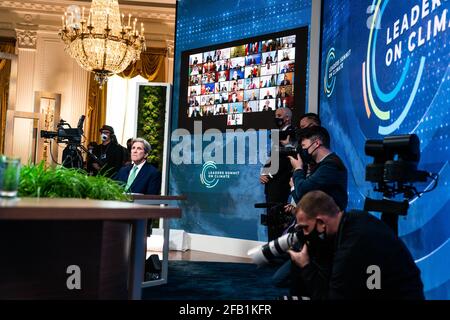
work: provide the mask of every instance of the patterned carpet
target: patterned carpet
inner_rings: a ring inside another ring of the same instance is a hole
[[[269,266],[259,267],[253,264],[235,263],[211,262],[169,261],[169,275],[167,284],[143,289],[142,296],[142,300],[275,300],[284,295],[287,295],[288,289],[275,288],[270,279],[277,269]]]

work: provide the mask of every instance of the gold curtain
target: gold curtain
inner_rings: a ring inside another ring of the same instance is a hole
[[[149,81],[154,82],[165,82],[165,58],[167,53],[167,49],[163,48],[150,48],[143,52],[142,52],[139,60],[127,67],[122,73],[118,74],[121,77],[125,78],[130,79],[138,75],[140,75],[145,78]]]
[[[88,98],[86,109],[86,122],[85,129],[86,144],[92,141],[100,143],[99,129],[105,124],[106,116],[107,90],[107,84],[104,85],[102,89],[100,89],[98,83],[95,81],[93,73],[90,73],[89,83]]]
[[[6,125],[6,114],[8,107],[9,86],[11,67],[11,60],[7,59],[0,59],[0,153],[1,155],[4,151],[5,129]],[[5,38],[0,38],[0,52],[10,54],[14,54],[15,50],[15,39]]]

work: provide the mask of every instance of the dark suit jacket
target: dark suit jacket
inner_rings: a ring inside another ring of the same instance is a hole
[[[145,163],[139,172],[131,186],[129,191],[133,193],[150,194],[160,194],[161,179],[161,175],[159,171],[155,167],[148,163]],[[134,165],[130,164],[121,168],[117,175],[117,180],[124,182],[126,185],[128,178],[129,174],[133,166]]]

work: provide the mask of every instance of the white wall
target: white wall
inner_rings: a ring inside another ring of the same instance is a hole
[[[125,79],[118,76],[114,76],[109,78],[108,82],[107,99],[106,124],[112,126],[119,143],[123,146],[126,146],[126,141],[130,138],[136,137],[137,121],[137,106],[136,93],[137,83],[149,83],[146,79],[140,76],[138,76],[132,79]]]
[[[34,112],[35,96],[35,92],[42,91],[61,94],[61,110],[60,117],[75,127],[80,116],[85,113],[85,109],[87,98],[87,86],[88,72],[82,69],[64,50],[64,45],[55,32],[38,31],[36,35],[36,48],[18,48],[18,67],[17,76],[16,111]],[[13,138],[13,155],[21,157],[23,164],[28,161],[30,153],[32,140],[29,133],[32,131],[32,122],[24,120],[15,121],[14,133],[24,133],[22,134],[16,134],[12,137],[5,137],[8,139]],[[61,159],[62,150],[59,153],[59,162]]]

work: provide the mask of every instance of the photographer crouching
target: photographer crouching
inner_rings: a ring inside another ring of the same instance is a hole
[[[423,286],[418,269],[410,253],[404,244],[387,225],[375,217],[366,212],[358,211],[345,212],[338,207],[333,198],[321,191],[311,191],[303,196],[298,204],[296,212],[297,228],[302,228],[304,236],[310,241],[304,244],[299,252],[288,250],[291,259],[300,269],[300,277],[304,290],[312,300],[335,299],[407,299],[424,300]],[[323,262],[310,258],[315,250],[314,256],[322,255]],[[326,270],[327,266],[331,269]]]

